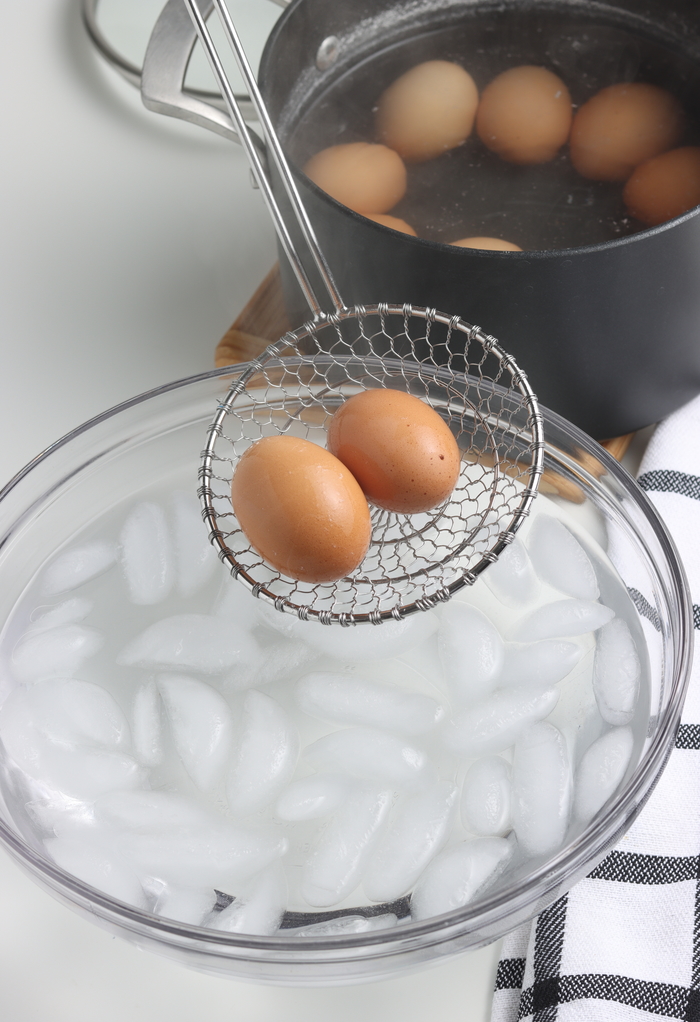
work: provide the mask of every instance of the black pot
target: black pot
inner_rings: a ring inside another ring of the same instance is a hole
[[[578,235],[566,234],[566,209],[560,217],[564,236],[580,238],[576,246],[500,253],[453,247],[442,242],[439,224],[431,240],[399,234],[362,217],[332,199],[299,172],[296,178],[345,303],[411,302],[459,315],[495,335],[523,367],[541,401],[599,439],[623,434],[659,420],[700,391],[700,208],[661,226],[603,241],[598,236],[607,227],[593,219],[590,226],[579,216]],[[444,55],[462,61],[471,70],[466,52],[490,51],[491,42],[508,39],[500,54],[495,47],[486,80],[504,67],[519,63],[545,63],[560,71],[579,103],[605,85],[636,78],[668,86],[700,124],[700,7],[695,0],[579,2],[579,0],[480,2],[480,0],[295,0],[281,17],[267,43],[259,70],[263,93],[292,158],[301,162],[314,151],[313,123],[320,123],[326,138],[316,148],[363,136],[368,131],[372,102],[400,71],[423,59]],[[295,326],[309,317],[289,265],[282,264],[287,309]],[[536,201],[525,217],[524,230],[538,215],[537,204],[547,200],[547,182],[535,186]],[[351,109],[348,118],[359,135],[345,126],[345,116],[336,99],[340,82]],[[575,193],[584,205],[599,186],[581,180]],[[603,194],[603,203],[620,202],[619,190]],[[577,47],[577,39],[594,39],[590,46]],[[574,53],[574,71],[562,66]]]

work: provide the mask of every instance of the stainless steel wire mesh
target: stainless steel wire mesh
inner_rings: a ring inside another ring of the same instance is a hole
[[[496,558],[515,533],[535,496],[542,469],[542,419],[527,380],[496,340],[458,318],[417,307],[385,305],[346,308],[318,242],[225,0],[213,0],[223,31],[249,92],[263,131],[265,158],[251,133],[196,0],[184,0],[276,228],[278,237],[314,319],[274,344],[233,383],[210,428],[200,468],[202,514],[222,558],[256,597],[270,601],[277,609],[329,624],[378,623],[432,607],[472,581]],[[237,463],[250,444],[263,437],[287,433],[325,445],[326,423],[345,399],[367,387],[393,387],[416,393],[447,421],[461,450],[461,473],[451,498],[429,515],[406,516],[376,510],[372,517],[372,540],[364,561],[350,576],[333,583],[307,584],[275,572],[249,544],[233,513],[230,490]],[[328,315],[317,295],[293,236],[297,236],[335,311]],[[269,172],[275,167],[289,205],[285,213],[278,204]]]
[[[200,469],[200,495],[204,519],[221,558],[254,595],[304,619],[347,625],[368,621],[376,624],[434,606],[473,582],[513,538],[534,500],[542,470],[543,442],[541,415],[527,380],[494,338],[459,319],[417,307],[380,305],[343,310],[291,332],[269,348],[233,382],[210,427]],[[454,492],[441,506],[425,514],[403,515],[372,508],[372,538],[367,556],[354,574],[333,583],[307,583],[286,577],[267,565],[248,542],[234,515],[230,495],[231,481],[241,455],[253,442],[269,435],[288,434],[325,445],[328,422],[340,405],[356,392],[372,387],[398,388],[418,396],[440,414],[455,436],[461,453],[460,475]]]

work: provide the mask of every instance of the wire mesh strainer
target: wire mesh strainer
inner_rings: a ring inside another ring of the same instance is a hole
[[[494,338],[457,317],[406,304],[345,307],[314,234],[224,0],[213,1],[262,125],[265,144],[247,127],[196,0],[185,0],[284,248],[312,312],[313,320],[271,345],[234,380],[210,427],[200,469],[200,500],[211,539],[234,576],[277,609],[326,624],[378,623],[431,607],[470,585],[515,536],[535,497],[542,470],[543,430],[538,404],[524,374]],[[237,462],[248,447],[262,437],[289,434],[325,445],[327,423],[341,404],[355,393],[373,387],[389,387],[415,394],[437,411],[450,427],[461,451],[461,467],[456,489],[444,503],[427,514],[405,515],[372,509],[372,538],[365,561],[349,576],[332,583],[305,583],[285,576],[270,567],[250,545],[233,514],[230,489]],[[295,225],[335,310],[324,312],[291,235]],[[288,224],[273,195],[266,158],[274,163],[291,204],[292,218]]]

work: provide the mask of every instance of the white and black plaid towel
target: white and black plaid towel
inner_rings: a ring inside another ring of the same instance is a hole
[[[594,871],[531,923],[526,924],[506,937],[497,974],[491,1022],[635,1022],[663,1018],[700,1022],[700,660],[697,656],[675,748],[654,793],[627,835]],[[687,572],[693,599],[700,601],[700,397],[669,417],[654,433],[640,469],[639,482],[658,509],[676,543]],[[695,629],[700,629],[700,605],[693,603]]]

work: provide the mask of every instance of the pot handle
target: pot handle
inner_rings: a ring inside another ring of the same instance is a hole
[[[157,20],[150,37],[142,69],[131,63],[115,50],[104,36],[98,24],[96,14],[99,0],[82,0],[82,17],[87,32],[95,46],[107,62],[135,87],[140,88],[144,105],[150,110],[182,119],[206,128],[238,143],[239,139],[220,93],[184,87],[184,79],[197,36],[183,0],[168,0]],[[256,113],[247,95],[243,94],[237,97],[246,119],[256,119]],[[212,0],[196,0],[204,17],[208,17],[213,8]],[[281,7],[286,7],[292,0],[270,0]]]

